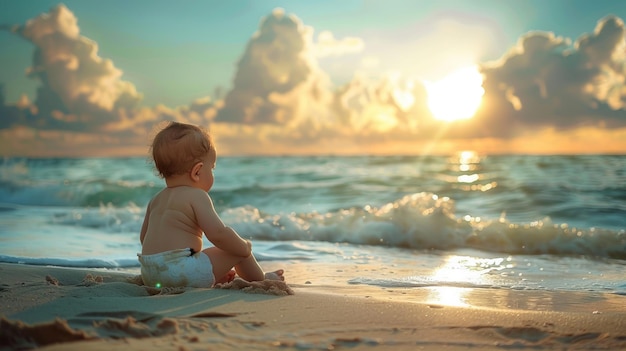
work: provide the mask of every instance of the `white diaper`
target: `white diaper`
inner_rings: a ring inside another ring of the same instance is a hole
[[[212,287],[215,281],[212,269],[212,264],[208,256],[202,252],[193,253],[192,249],[188,248],[186,249],[178,249],[150,255],[146,255],[138,254],[138,258],[141,265],[141,274],[144,284],[148,286],[159,287],[187,287],[208,288]]]

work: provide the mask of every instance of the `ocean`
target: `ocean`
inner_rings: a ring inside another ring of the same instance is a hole
[[[467,151],[451,156],[378,156],[218,157],[214,188],[209,192],[222,219],[242,236],[253,240],[255,254],[262,265],[280,266],[281,262],[310,267],[334,266],[336,271],[323,274],[330,284],[376,287],[392,291],[434,287],[595,292],[626,295],[626,155],[537,156],[533,155],[487,156]],[[138,273],[139,234],[146,204],[164,185],[147,158],[5,158],[0,161],[0,262],[118,270]],[[373,271],[351,269],[362,264],[379,268]]]

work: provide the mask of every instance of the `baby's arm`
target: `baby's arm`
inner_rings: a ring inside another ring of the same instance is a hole
[[[219,217],[214,208],[212,201],[206,192],[200,191],[195,193],[192,200],[192,204],[198,224],[209,241],[219,248],[233,255],[243,257],[251,256],[251,245],[250,241],[243,239],[231,228],[225,225]]]
[[[143,244],[147,231],[149,219],[150,211],[150,202],[147,207],[146,213],[144,219],[141,230],[140,235],[140,243]]]
[[[243,257],[247,257],[251,255],[252,251],[252,246],[251,242],[240,237],[236,231],[230,227],[225,226],[215,234],[217,235],[205,234],[209,240],[217,247],[232,254],[233,255]]]

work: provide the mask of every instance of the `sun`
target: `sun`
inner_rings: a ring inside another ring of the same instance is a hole
[[[453,121],[472,118],[480,106],[484,92],[482,85],[483,77],[476,66],[471,66],[460,69],[450,74],[439,81],[435,82],[425,82],[428,98],[428,105],[431,112],[436,119],[444,121]]]

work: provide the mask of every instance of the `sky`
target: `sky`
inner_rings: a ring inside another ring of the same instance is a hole
[[[179,2],[159,0],[108,1],[68,0],[63,3],[45,0],[1,0],[0,13],[0,155],[40,157],[81,156],[130,156],[147,155],[152,136],[170,120],[200,125],[211,132],[220,154],[237,155],[347,154],[449,154],[471,149],[483,154],[539,154],[626,153],[626,49],[625,34],[626,2],[615,0],[451,0],[233,1],[191,0]]]

